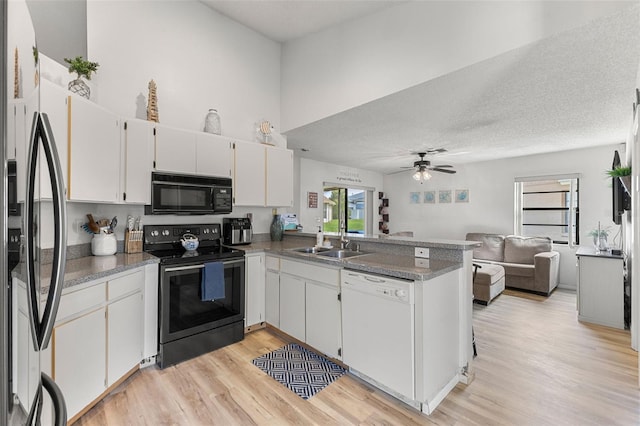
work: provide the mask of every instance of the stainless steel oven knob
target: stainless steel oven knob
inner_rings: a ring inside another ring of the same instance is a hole
[[[151,232],[151,236],[156,237],[160,234],[159,233],[157,230],[155,230]]]
[[[166,230],[166,229],[162,231],[162,235],[165,236],[169,236],[170,234],[169,230]]]
[[[207,234],[211,231],[207,228],[205,228],[203,231],[204,234]]]

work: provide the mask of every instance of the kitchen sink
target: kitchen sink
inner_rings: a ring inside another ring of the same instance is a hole
[[[341,250],[334,250],[318,253],[318,256],[328,257],[340,259],[358,256],[368,254],[368,252],[356,251],[340,249]]]
[[[291,251],[298,252],[298,253],[317,254],[331,250],[331,249],[323,247],[317,247],[313,246],[315,247],[306,247],[291,249]]]

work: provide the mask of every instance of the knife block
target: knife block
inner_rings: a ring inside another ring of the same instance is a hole
[[[143,231],[130,231],[127,229],[125,230],[124,251],[130,254],[134,253],[138,253],[142,252],[142,245]]]

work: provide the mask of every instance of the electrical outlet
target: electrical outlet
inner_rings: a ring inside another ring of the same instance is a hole
[[[429,258],[429,248],[427,248],[415,247],[415,257],[424,258]]]

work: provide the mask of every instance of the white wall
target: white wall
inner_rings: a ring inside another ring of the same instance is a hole
[[[300,176],[299,183],[299,193],[294,205],[298,206],[300,224],[304,226],[304,232],[312,233],[317,230],[317,219],[323,220],[323,187],[324,183],[346,186],[353,188],[365,188],[373,190],[375,200],[377,200],[377,192],[382,190],[383,182],[383,176],[375,172],[300,158],[299,163]],[[307,192],[316,192],[318,196],[318,208],[308,208],[307,197]],[[373,232],[377,234],[377,221],[373,227]],[[377,218],[377,211],[373,218]],[[378,209],[376,204],[373,208]]]
[[[124,117],[136,117],[145,119],[149,80],[154,79],[158,86],[159,117],[161,123],[191,130],[202,130],[208,108],[217,108],[221,116],[222,134],[246,140],[253,140],[255,122],[268,118],[278,130],[280,119],[280,45],[194,1],[134,1],[111,2],[89,0],[87,4],[87,28],[89,59],[100,63],[100,67],[90,82],[93,101]],[[68,203],[68,245],[90,242],[92,236],[77,228],[86,221],[86,213],[91,213],[97,218],[111,218],[116,215],[121,225],[116,232],[117,239],[122,240],[127,215],[143,216],[142,206],[75,203]],[[253,213],[254,233],[268,233],[271,220],[271,208],[257,207],[253,208],[234,208],[233,218]],[[224,216],[161,216],[142,217],[145,224],[183,223],[221,223]],[[44,77],[64,87],[71,78],[64,67],[43,55],[41,72]],[[52,235],[43,234],[42,248],[53,247]],[[49,207],[45,204],[42,219],[46,230]]]
[[[467,232],[481,232],[514,234],[514,177],[521,177],[577,173],[581,174],[579,185],[580,231],[580,243],[587,246],[593,243],[587,235],[601,221],[602,226],[610,226],[613,236],[619,228],[612,221],[611,180],[605,176],[605,170],[610,169],[614,150],[618,150],[624,159],[625,144],[619,144],[593,148],[467,164],[456,165],[457,175],[434,173],[432,179],[421,185],[412,179],[410,173],[384,176],[384,191],[389,199],[390,232],[403,231],[413,231],[416,238],[435,238],[464,239]],[[469,189],[469,202],[445,204],[409,204],[409,193],[417,191],[444,190]],[[575,287],[575,250],[564,246],[554,246],[561,254],[560,281],[563,286]]]
[[[562,31],[583,25],[593,19],[617,12],[624,7],[629,7],[634,2],[498,1],[449,1],[411,1],[284,44],[282,55],[282,130],[287,131],[432,79]]]
[[[247,140],[253,140],[254,124],[263,119],[269,119],[278,131],[280,123],[280,45],[216,12],[196,1],[111,1],[89,0],[87,6],[88,57],[101,65],[93,80],[98,89],[94,90],[96,102],[121,115],[146,119],[146,107],[149,81],[154,78],[158,88],[158,105],[160,122],[167,125],[194,130],[202,130],[207,109],[216,108],[221,116],[222,134]]]

